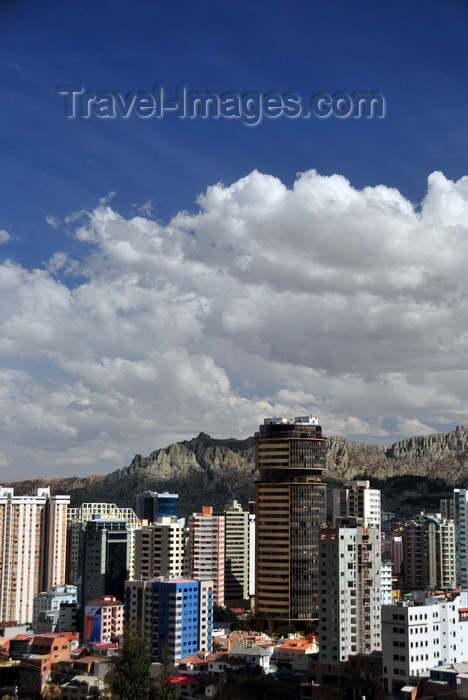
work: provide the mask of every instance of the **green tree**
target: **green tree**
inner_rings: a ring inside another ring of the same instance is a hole
[[[125,627],[123,637],[123,646],[120,654],[116,655],[113,665],[105,677],[105,681],[112,692],[122,700],[148,700],[150,687],[150,645],[148,637],[142,631],[141,625],[137,623],[130,626]]]
[[[155,679],[152,684],[150,691],[150,700],[177,700],[181,693],[180,684],[172,682],[177,676],[176,669],[172,661],[171,653],[168,647],[165,647],[162,652],[161,666]]]
[[[279,627],[277,631],[278,635],[283,636],[281,637],[286,637],[290,634],[295,634],[297,630],[295,626],[296,625],[290,624],[288,625],[284,625]]]
[[[228,607],[219,606],[215,604],[213,608],[213,618],[214,622],[230,622],[230,630],[238,630],[242,628],[242,625],[239,617],[233,610]]]

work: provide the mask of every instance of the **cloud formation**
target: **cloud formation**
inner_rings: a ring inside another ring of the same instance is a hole
[[[143,216],[125,219],[104,199],[94,211],[70,214],[65,223],[83,248],[82,258],[72,257],[66,246],[54,254],[45,269],[28,270],[8,260],[0,266],[1,319],[0,356],[0,433],[5,476],[14,464],[19,478],[107,472],[127,464],[135,452],[145,453],[179,439],[190,438],[202,430],[216,437],[247,437],[267,415],[317,414],[326,434],[388,444],[403,437],[447,429],[466,420],[468,385],[468,176],[454,183],[439,173],[430,174],[425,198],[416,208],[396,190],[383,186],[355,190],[343,176],[324,177],[311,170],[299,176],[291,189],[273,176],[255,172],[229,186],[215,184],[199,197],[195,212],[178,212],[166,226],[150,218],[151,208],[142,207]],[[61,226],[52,215],[49,223]]]

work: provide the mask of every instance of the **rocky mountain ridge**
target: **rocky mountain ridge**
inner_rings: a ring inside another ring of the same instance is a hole
[[[196,438],[176,443],[153,452],[147,457],[136,454],[130,465],[102,477],[88,477],[84,479],[40,480],[39,486],[50,484],[54,493],[70,493],[72,506],[83,502],[110,501],[122,506],[134,507],[136,493],[146,490],[178,492],[181,515],[200,509],[202,505],[211,505],[220,510],[229,499],[236,498],[244,504],[254,497],[255,446],[253,436],[243,440],[213,438],[202,432]],[[398,489],[407,495],[408,502],[430,495],[431,489],[439,499],[446,489],[448,495],[454,486],[462,487],[468,485],[468,426],[459,426],[448,433],[438,433],[399,441],[388,447],[355,442],[338,437],[330,437],[327,442],[327,482],[337,484],[349,479],[365,476],[382,488],[387,508],[393,508],[392,498],[399,498]],[[31,493],[34,481],[14,483],[16,493]]]

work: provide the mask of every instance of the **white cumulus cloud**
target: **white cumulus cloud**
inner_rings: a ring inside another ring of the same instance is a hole
[[[127,219],[111,206],[111,197],[102,200],[96,210],[71,213],[65,221],[75,229],[74,249],[84,242],[82,257],[58,249],[43,270],[29,270],[9,261],[0,265],[1,319],[0,356],[0,434],[4,464],[21,464],[21,476],[105,472],[126,465],[135,452],[145,453],[179,439],[190,438],[202,430],[216,437],[247,437],[267,415],[318,413],[325,434],[390,444],[397,439],[448,428],[465,421],[468,390],[468,285],[466,273],[468,253],[468,177],[453,183],[440,172],[429,175],[427,195],[416,208],[398,191],[383,185],[356,190],[341,174],[325,177],[312,170],[299,175],[291,189],[271,175],[254,172],[230,185],[216,184],[200,195],[195,212],[179,211],[166,226],[151,219],[152,210],[144,204],[138,216]]]

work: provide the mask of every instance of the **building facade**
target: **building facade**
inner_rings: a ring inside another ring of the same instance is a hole
[[[45,611],[59,610],[62,604],[77,604],[77,590],[76,586],[68,585],[63,585],[61,586],[53,586],[48,592],[41,592],[34,597],[33,604],[33,612],[32,621],[34,629],[40,614]]]
[[[201,650],[212,651],[213,613],[213,582],[182,579],[159,578],[147,581],[127,581],[125,585],[125,624],[141,623],[143,630],[149,635],[151,646],[151,657],[153,661],[161,661],[164,650],[168,650],[173,663],[177,663],[186,656]]]
[[[464,588],[468,588],[468,490],[464,489],[454,489],[453,506],[455,526],[456,552],[457,586]]]
[[[178,513],[179,501],[178,494],[173,494],[166,492],[159,493],[152,491],[146,491],[136,495],[136,515],[141,520],[145,520],[149,523],[155,522],[159,517],[170,516],[178,517]]]
[[[82,533],[88,521],[95,519],[124,520],[131,534],[142,525],[132,508],[121,508],[113,503],[102,502],[92,503],[87,502],[76,508],[69,508],[68,513],[67,558],[67,582],[77,586],[82,575],[81,567],[82,553],[80,549],[83,543]],[[133,561],[133,544],[130,546],[129,577],[134,578]]]
[[[108,643],[119,639],[123,633],[124,604],[113,596],[105,595],[95,600],[87,601],[85,608],[85,616],[83,634],[83,642]]]
[[[82,533],[83,545],[80,551],[82,558],[82,582],[79,591],[79,599],[84,614],[84,607],[88,601],[99,598],[104,595],[111,595],[122,601],[124,596],[124,584],[129,578],[130,551],[132,535],[125,520],[109,520],[98,518],[87,523]]]
[[[281,418],[266,419],[256,435],[256,467],[258,474],[256,485],[256,615],[258,626],[272,630],[279,625],[292,623],[300,627],[318,618],[319,598],[319,546],[320,530],[326,520],[326,488],[323,477],[326,468],[325,455],[326,441],[315,417],[307,416],[293,419]]]
[[[175,516],[162,516],[149,525],[145,525],[134,533],[134,543],[135,547],[134,562],[134,579],[149,579],[161,576],[182,577],[186,575],[187,565],[185,547],[185,528],[183,523],[178,521]]]
[[[354,518],[338,518],[336,527],[323,528],[321,532],[320,567],[320,649],[319,656],[321,664],[336,664],[347,660],[351,654],[368,653],[381,648],[381,552],[380,529],[376,527],[364,528],[362,519]]]
[[[224,510],[225,526],[225,598],[226,603],[246,600],[249,596],[249,512],[243,510],[238,501],[234,500],[227,504]]]
[[[405,591],[422,590],[428,587],[432,589],[454,587],[456,582],[457,568],[456,530],[454,520],[443,520],[434,516],[422,516],[406,523],[403,529],[404,583]]]
[[[468,644],[468,591],[438,597],[420,598],[420,602],[416,601],[406,601],[382,607],[382,644],[384,691],[394,693],[422,676],[429,676],[429,670],[437,666],[466,661]]]
[[[213,581],[213,602],[218,605],[224,605],[225,597],[225,518],[221,515],[213,515],[213,507],[202,507],[202,513],[194,513],[189,518],[189,574],[192,579]]]
[[[67,513],[70,496],[51,496],[49,488],[39,488],[34,496],[15,496],[13,488],[0,487],[0,621],[16,620],[20,624],[33,621],[33,599],[39,592],[65,583],[66,551],[67,540],[66,535]]]
[[[333,514],[332,524],[335,525],[336,518],[345,517],[349,516],[351,517],[362,518],[364,527],[381,527],[381,506],[380,491],[377,489],[370,488],[370,481],[347,481],[342,488],[333,489]]]

